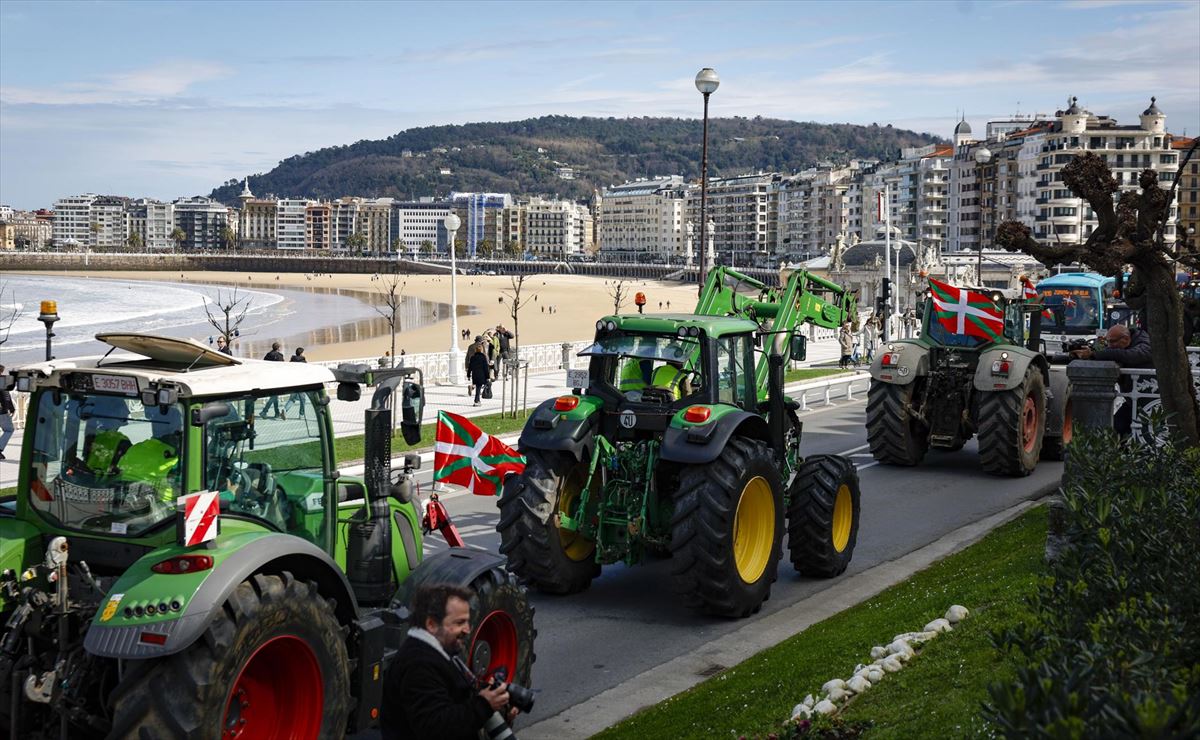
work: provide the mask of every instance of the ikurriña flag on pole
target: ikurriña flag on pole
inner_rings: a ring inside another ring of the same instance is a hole
[[[947,330],[955,334],[977,336],[994,340],[1002,333],[1004,320],[1002,311],[997,308],[989,296],[983,293],[949,285],[930,278],[932,296],[938,322]]]
[[[525,467],[525,459],[518,452],[482,430],[466,418],[449,412],[439,411],[436,432],[436,440],[434,464],[434,481],[460,485],[476,495],[497,495],[505,477],[511,473],[521,473]]]
[[[1035,287],[1031,280],[1027,277],[1022,277],[1021,279],[1023,292],[1022,293],[1024,300],[1033,302],[1037,302],[1039,297]],[[1053,320],[1053,314],[1047,309],[1041,311],[1043,318]]]

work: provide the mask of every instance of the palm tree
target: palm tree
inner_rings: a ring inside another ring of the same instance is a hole
[[[171,232],[170,237],[175,243],[177,249],[182,249],[183,244],[188,238],[187,234],[181,227],[175,227]]]

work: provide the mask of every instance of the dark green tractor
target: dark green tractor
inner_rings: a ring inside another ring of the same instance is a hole
[[[830,578],[845,571],[855,548],[859,518],[859,485],[855,467],[843,457],[824,455],[805,457],[800,453],[801,429],[796,403],[783,394],[783,367],[788,358],[803,359],[805,338],[795,330],[814,316],[838,326],[854,305],[837,286],[829,286],[829,300],[821,299],[806,275],[797,274],[784,290],[772,289],[727,269],[714,270],[696,314],[611,316],[598,320],[595,342],[581,354],[589,359],[587,384],[539,406],[524,428],[518,445],[528,460],[524,475],[509,477],[502,492],[499,530],[509,569],[544,592],[567,594],[585,589],[606,564],[637,564],[651,557],[670,556],[673,586],[686,605],[718,615],[741,617],[759,610],[776,578],[786,528],[790,561],[801,574]]]

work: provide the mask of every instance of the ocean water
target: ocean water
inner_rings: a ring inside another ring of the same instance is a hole
[[[205,306],[222,321],[218,303],[229,303],[234,287],[186,282],[137,281],[102,278],[17,275],[0,276],[0,362],[11,366],[45,359],[45,327],[37,320],[42,300],[56,300],[60,320],[54,325],[53,356],[60,358],[104,353],[109,347],[93,339],[96,333],[123,331],[192,338],[210,344],[218,333],[205,316]],[[387,334],[390,328],[369,303],[372,294],[317,287],[298,289],[237,288],[237,297],[249,303],[233,347],[237,356],[262,357],[274,341],[283,341],[286,349],[333,344]],[[446,305],[408,298],[400,323],[406,328],[445,319]],[[14,309],[20,313],[5,336],[5,326]]]

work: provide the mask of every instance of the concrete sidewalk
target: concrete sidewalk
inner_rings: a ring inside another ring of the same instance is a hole
[[[425,389],[426,403],[424,417],[425,424],[436,421],[439,411],[443,410],[467,417],[480,416],[499,413],[502,409],[502,399],[508,400],[511,408],[512,382],[505,384],[498,381],[493,384],[493,398],[481,401],[481,406],[473,406],[473,395],[467,395],[467,385],[427,384]],[[566,386],[565,369],[529,374],[527,385],[522,377],[519,399],[525,403],[517,405],[529,410],[547,399],[571,392]],[[335,436],[339,437],[364,433],[364,411],[369,407],[371,395],[370,389],[365,389],[362,398],[356,402],[338,401],[330,390]],[[21,453],[21,435],[22,429],[18,428],[4,451],[7,460],[0,461],[0,489],[15,486],[18,478],[18,464]],[[807,367],[836,363],[840,354],[836,341],[826,340],[809,344],[808,359],[800,365]],[[583,358],[576,358],[576,362],[581,366]]]

